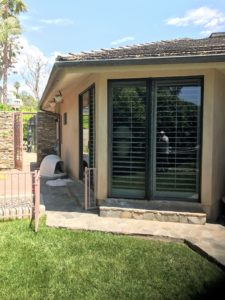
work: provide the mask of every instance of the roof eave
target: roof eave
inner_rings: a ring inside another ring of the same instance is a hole
[[[225,61],[225,54],[219,54],[215,55],[200,55],[192,56],[194,55],[178,56],[164,56],[152,57],[148,57],[142,58],[144,57],[122,58],[110,59],[106,59],[80,60],[65,60],[59,61],[56,63],[63,64],[73,66],[110,66],[119,65],[117,66],[126,65],[134,65],[161,64],[190,63],[213,62],[218,62]]]
[[[56,61],[53,67],[48,80],[46,87],[44,91],[39,105],[42,110],[44,102],[48,95],[57,75],[62,69],[67,68],[79,67],[83,67],[112,66],[117,66],[140,65],[147,65],[170,64],[177,64],[200,63],[221,62],[225,62],[225,54],[218,54],[216,55],[200,55],[192,56],[194,55],[186,56],[167,56],[139,58],[138,57],[132,58],[102,59],[96,60],[78,60],[76,61],[72,60]]]

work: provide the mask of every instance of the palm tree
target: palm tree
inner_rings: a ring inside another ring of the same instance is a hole
[[[17,17],[20,13],[27,11],[26,6],[22,0],[0,0],[0,46],[1,66],[0,75],[2,72],[3,80],[3,103],[6,103],[7,99],[8,74],[8,72],[13,63],[13,59],[16,55],[18,51],[18,47],[16,41],[16,37],[21,33],[21,29],[19,21]]]
[[[27,8],[25,4],[22,0],[1,0],[0,3],[2,5],[3,11],[6,15],[16,16],[20,14],[22,12],[26,12],[27,10]]]
[[[19,95],[19,92],[20,84],[17,80],[14,84],[14,87],[16,91],[16,96],[18,99]]]

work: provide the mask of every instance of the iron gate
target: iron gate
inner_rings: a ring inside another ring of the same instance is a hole
[[[31,172],[26,172],[12,171],[7,173],[5,172],[0,172],[0,220],[17,219],[26,218],[28,217],[34,220],[35,226],[35,230],[37,233],[39,223],[40,211],[40,178],[39,171],[35,170],[37,171]]]
[[[84,209],[87,210],[92,209],[96,209],[97,205],[96,198],[96,169],[94,168],[87,168],[86,166],[85,171],[85,190],[84,205]]]

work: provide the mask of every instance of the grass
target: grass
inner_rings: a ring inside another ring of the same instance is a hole
[[[43,221],[37,235],[29,227],[29,223],[26,219],[10,222],[0,222],[0,299],[92,299],[183,299],[206,299],[206,295],[225,285],[225,275],[219,268],[183,244],[138,239],[129,237],[95,232],[75,232],[62,229],[46,228]]]
[[[89,115],[83,115],[83,129],[88,129],[89,127]]]

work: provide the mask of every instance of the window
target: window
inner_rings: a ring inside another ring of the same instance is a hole
[[[110,185],[110,196],[120,197],[158,199],[186,199],[199,200],[201,138],[201,98],[202,88],[201,79],[196,78],[190,79],[181,78],[172,80],[168,79],[162,80],[135,80],[109,81],[110,107],[110,135],[109,144],[111,159],[109,171]]]

